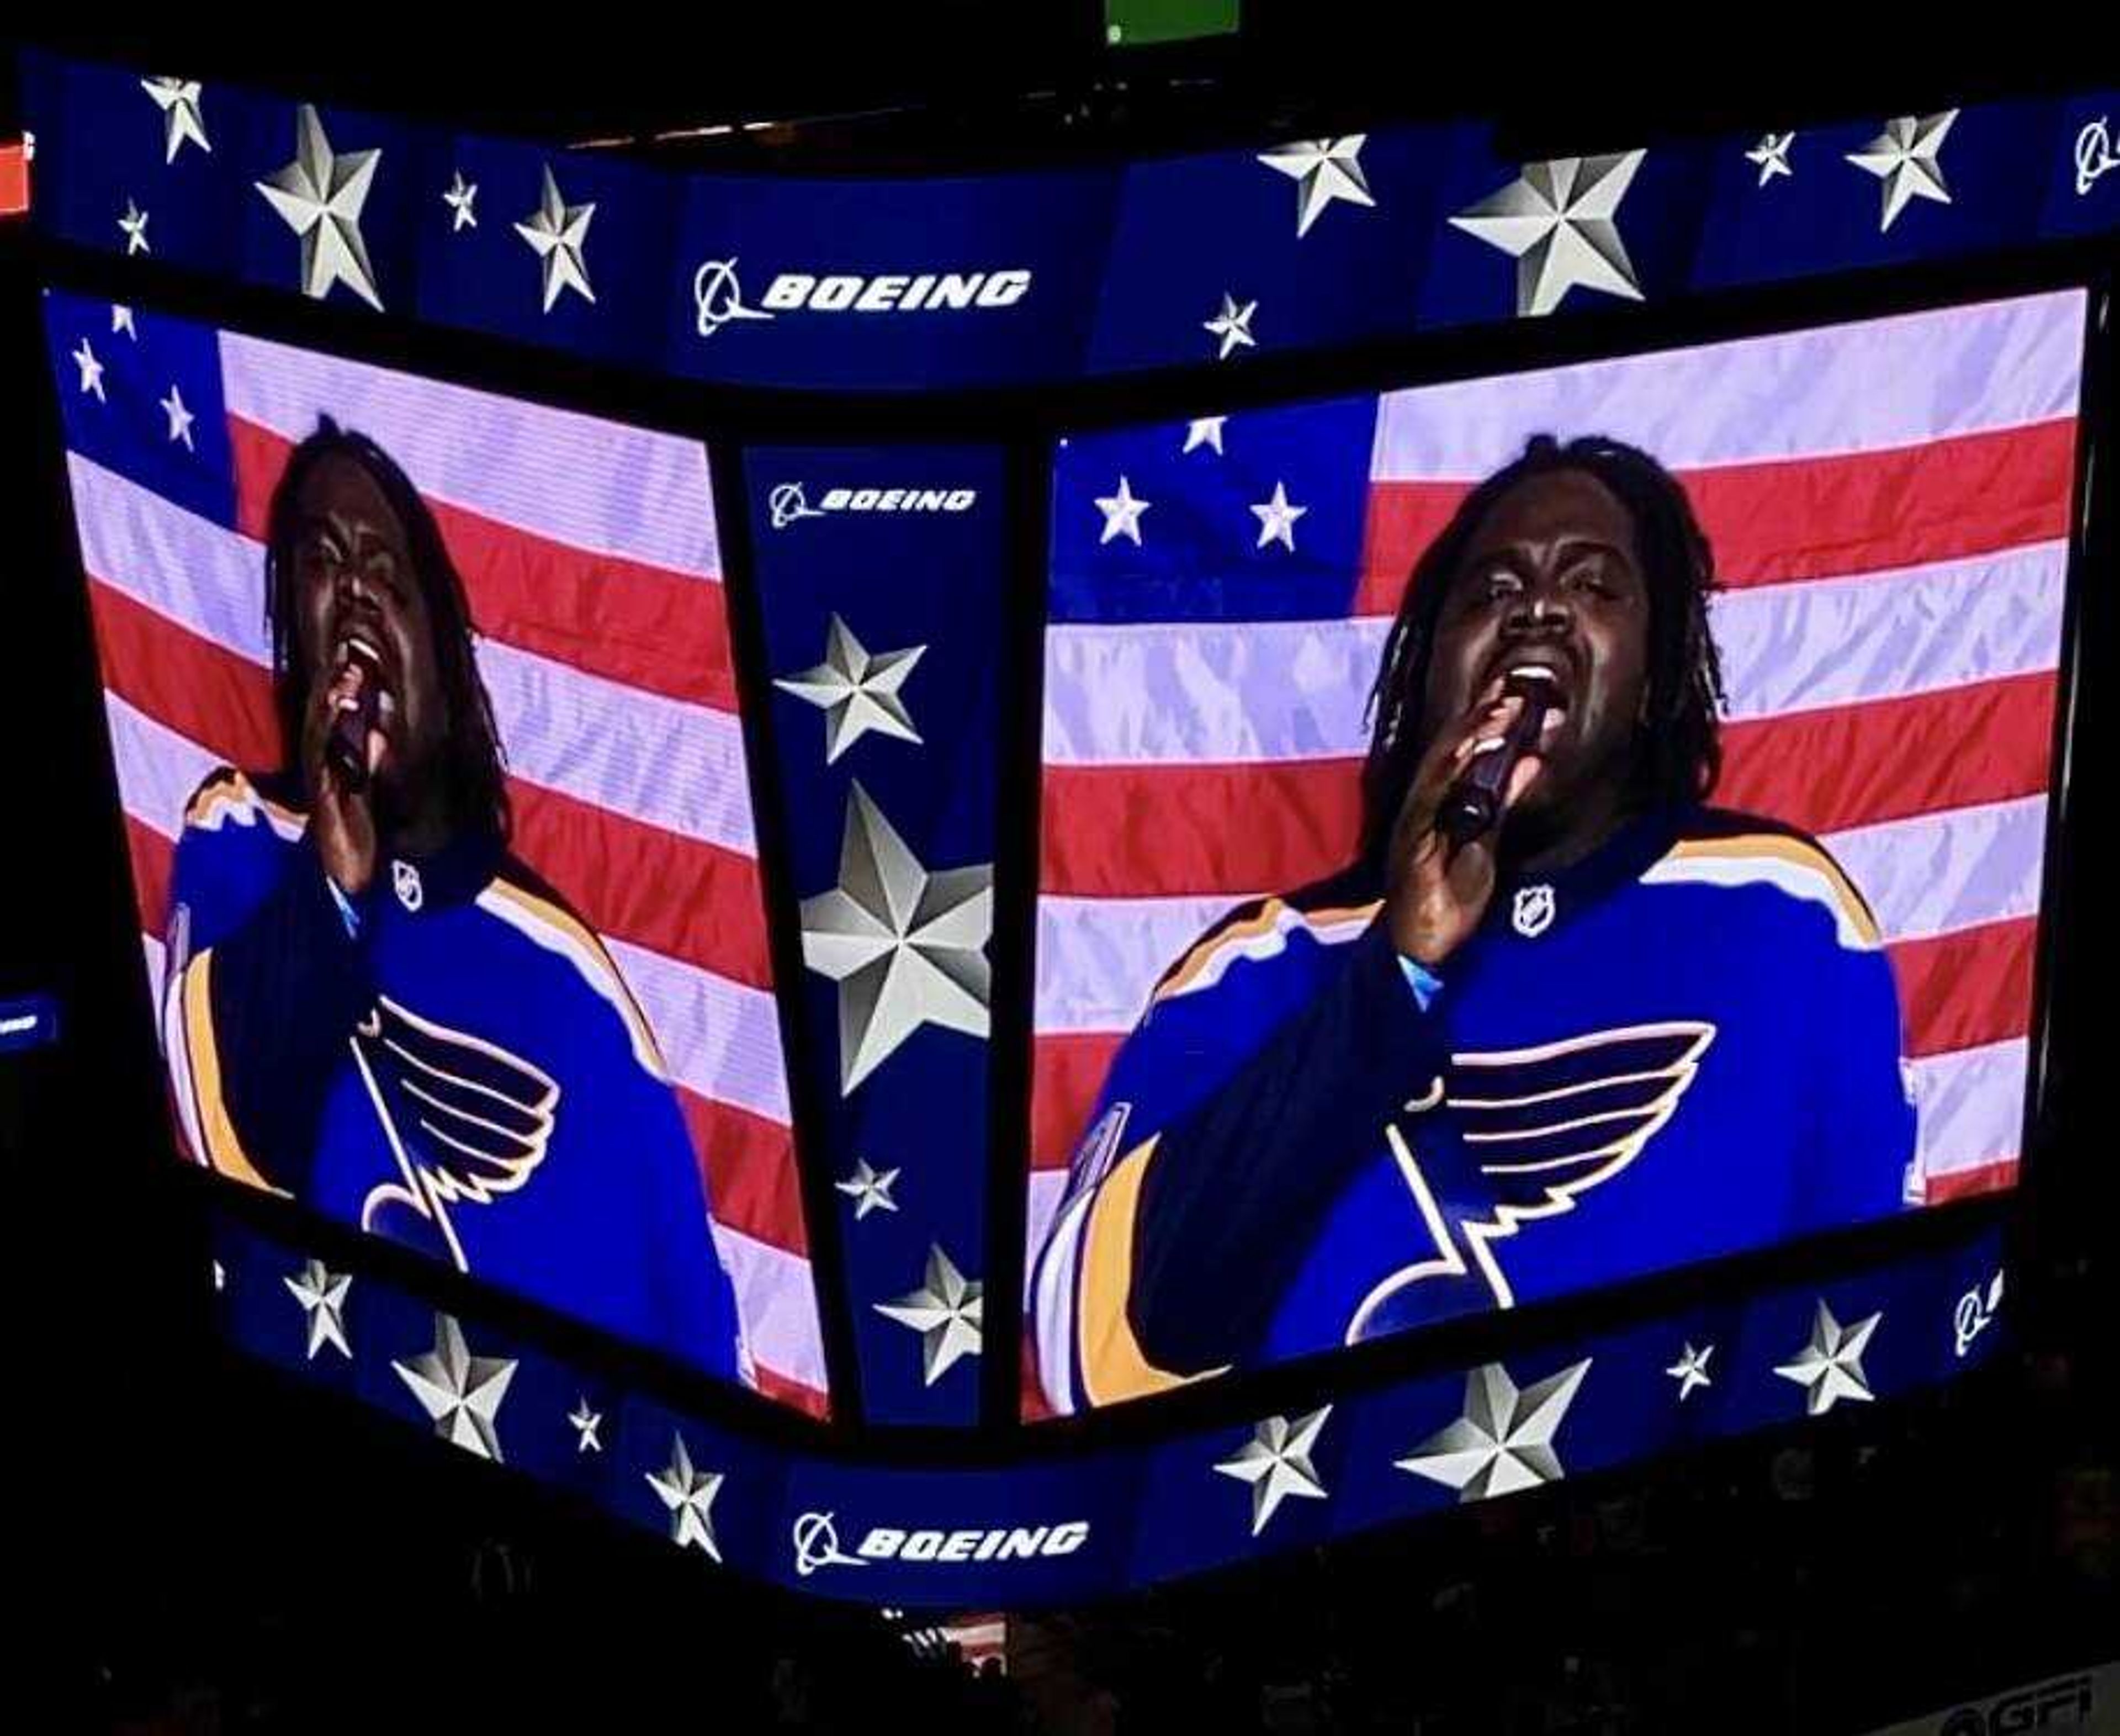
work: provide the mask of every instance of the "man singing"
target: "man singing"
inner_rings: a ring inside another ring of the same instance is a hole
[[[732,1289],[713,1245],[703,1180],[662,1059],[641,1012],[599,940],[562,900],[506,852],[510,819],[498,734],[477,666],[464,589],[431,514],[403,473],[371,440],[326,421],[291,454],[271,504],[265,584],[284,764],[268,774],[217,770],[190,799],[175,854],[165,1036],[170,1079],[184,1135],[200,1162],[448,1260],[458,1268],[727,1376],[743,1369]]]
[[[1414,570],[1378,673],[1358,859],[1328,882],[1232,910],[1167,971],[1111,1068],[1034,1276],[1035,1342],[1048,1401],[1067,1411],[1482,1309],[1508,1307],[1895,1212],[1906,1202],[1916,1124],[1903,1083],[1897,994],[1872,914],[1830,855],[1793,828],[1704,806],[1719,770],[1720,672],[1708,620],[1713,555],[1680,486],[1653,458],[1613,440],[1540,439],[1471,493]],[[1532,693],[1546,696],[1543,719],[1502,789],[1499,826],[1455,844],[1438,821],[1453,783],[1503,744]]]

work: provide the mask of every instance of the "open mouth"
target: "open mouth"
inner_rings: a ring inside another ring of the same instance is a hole
[[[342,632],[334,648],[334,668],[342,673],[351,667],[360,671],[360,686],[342,702],[342,710],[357,707],[361,692],[373,692],[378,716],[387,718],[394,709],[395,700],[386,654],[379,640],[364,629],[351,628]]]
[[[1516,655],[1497,663],[1490,678],[1500,681],[1500,691],[1488,709],[1495,710],[1511,695],[1527,696],[1536,693],[1545,708],[1536,745],[1540,749],[1549,747],[1564,726],[1572,704],[1572,670],[1563,659],[1541,654]],[[1499,737],[1492,745],[1500,747]]]

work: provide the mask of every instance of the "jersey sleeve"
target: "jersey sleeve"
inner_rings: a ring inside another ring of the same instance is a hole
[[[1385,1124],[1415,1101],[1435,1101],[1448,1053],[1439,1009],[1422,1007],[1373,908],[1360,913],[1354,938],[1321,938],[1321,924],[1272,903],[1258,916],[1225,925],[1167,980],[1114,1059],[1034,1278],[1034,1329],[1042,1385],[1055,1408],[1069,1410],[1164,1389],[1248,1359],[1264,1338],[1276,1298],[1295,1273],[1336,1195],[1378,1147]]]
[[[211,779],[190,805],[174,859],[168,977],[162,1012],[166,1066],[183,1133],[196,1160],[242,1180],[281,1192],[301,1193],[312,1159],[325,1092],[354,1026],[374,999],[362,955],[297,818],[277,813],[235,774]]]
[[[621,1110],[619,1134],[641,1167],[645,1231],[653,1265],[651,1290],[660,1338],[668,1349],[695,1368],[726,1379],[747,1378],[734,1291],[716,1245],[707,1182],[671,1085],[636,1072]]]
[[[1810,1026],[1813,1040],[1808,1140],[1797,1184],[1797,1208],[1801,1231],[1824,1229],[1887,1216],[1918,1200],[1917,1122],[1904,1064],[1901,1013],[1894,975],[1881,943],[1853,945],[1829,939],[1820,945]]]

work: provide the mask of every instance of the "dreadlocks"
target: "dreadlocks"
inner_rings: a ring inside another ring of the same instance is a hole
[[[407,477],[374,441],[323,416],[316,430],[292,452],[271,500],[267,533],[266,620],[272,647],[276,706],[285,756],[282,773],[297,779],[305,700],[318,673],[308,666],[297,628],[295,595],[300,497],[303,484],[320,462],[337,456],[358,463],[374,480],[406,530],[416,579],[425,597],[432,624],[435,654],[446,706],[441,772],[453,821],[504,842],[511,828],[502,752],[490,704],[476,666],[472,626],[463,583],[432,514]]]
[[[1399,808],[1428,743],[1419,730],[1436,624],[1474,533],[1504,495],[1529,477],[1566,469],[1588,473],[1607,487],[1630,513],[1650,603],[1648,693],[1634,764],[1634,797],[1644,804],[1683,803],[1706,797],[1720,772],[1718,715],[1724,700],[1719,663],[1708,621],[1709,602],[1716,587],[1712,549],[1680,484],[1655,458],[1638,449],[1602,436],[1583,436],[1562,444],[1549,434],[1533,436],[1520,456],[1475,487],[1413,569],[1369,698],[1374,733],[1363,775],[1362,864],[1382,869]]]

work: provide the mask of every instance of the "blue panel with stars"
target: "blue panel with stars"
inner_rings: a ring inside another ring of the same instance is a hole
[[[1135,165],[1126,171],[1088,363],[1093,371],[1202,363],[1387,335],[1411,327],[1434,216],[1430,194],[1448,134],[1441,128],[1401,128],[1374,135],[1295,142],[1262,152],[1228,151]]]
[[[46,328],[53,379],[70,451],[225,528],[235,526],[235,483],[216,337],[212,328],[120,304],[48,291],[45,298]]]
[[[676,198],[674,184],[653,170],[597,156],[459,136],[451,144],[417,195],[416,209],[422,263],[419,313],[441,323],[470,327],[602,359],[651,367],[658,360]]]
[[[2056,104],[2047,158],[2048,184],[2039,225],[2041,237],[2072,237],[2120,230],[2120,90],[2111,90]]]
[[[1667,298],[1683,286],[1706,194],[1706,164],[1701,147],[1677,146],[1518,165],[1500,161],[1483,141],[1460,137],[1451,153],[1439,188],[1438,223],[1420,304],[1420,323],[1432,326],[1581,312]]]
[[[1360,578],[1378,398],[1369,394],[1312,405],[1234,413],[1073,437],[1062,443],[1055,458],[1050,618],[1056,622],[1316,619],[1344,616],[1351,607]]]
[[[2051,123],[2043,105],[2006,104],[1803,130],[1774,137],[1727,141],[1713,148],[1713,195],[1693,274],[1693,287],[1712,288],[1955,254],[2028,240],[2038,215],[2025,189],[2040,184]]]
[[[991,448],[755,449],[746,454],[745,482],[774,691],[774,732],[795,880],[807,928],[836,887],[844,891],[833,938],[811,942],[841,980],[806,968],[799,988],[809,1098],[825,1107],[823,1144],[805,1160],[825,1164],[835,1183],[867,1416],[888,1422],[965,1422],[977,1417],[981,1361],[969,1325],[951,1325],[948,1294],[932,1310],[902,1299],[927,1290],[937,1249],[961,1282],[984,1282],[988,1152],[987,975],[997,795],[1007,513],[1001,456]],[[844,873],[850,827],[859,863],[873,850],[884,870],[880,889]],[[992,1317],[1006,1335],[1015,1316],[1004,1308]]]

